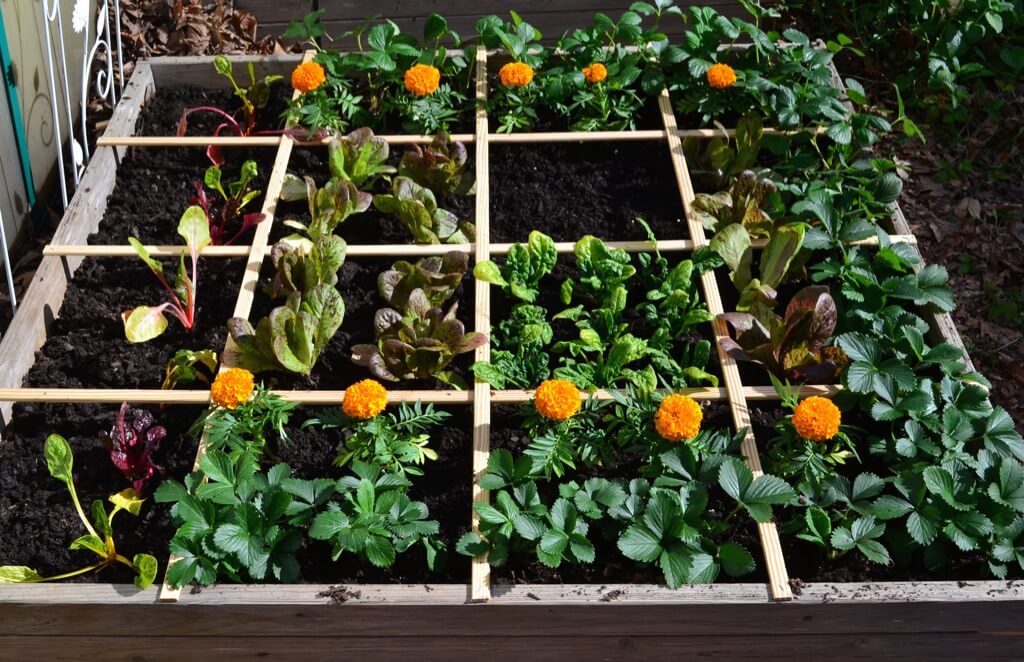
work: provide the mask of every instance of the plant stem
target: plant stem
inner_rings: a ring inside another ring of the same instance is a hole
[[[107,565],[110,561],[101,561],[77,570],[62,574],[49,577],[26,581],[25,583],[36,583],[56,581],[80,575],[94,570],[98,570]]]

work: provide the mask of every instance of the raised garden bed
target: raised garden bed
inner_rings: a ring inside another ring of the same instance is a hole
[[[464,654],[496,649],[606,655],[612,651],[664,656],[681,652],[734,656],[743,653],[825,655],[848,643],[867,656],[903,652],[940,657],[955,642],[958,654],[1001,654],[1015,633],[1024,591],[1017,581],[804,581],[787,570],[788,541],[781,541],[775,522],[749,523],[742,530],[758,569],[743,582],[688,585],[673,591],[658,585],[660,573],[552,573],[524,564],[492,569],[484,555],[470,560],[452,553],[452,567],[434,581],[402,566],[390,574],[357,566],[331,568],[325,559],[312,559],[311,584],[213,587],[182,591],[163,585],[140,591],[124,582],[0,587],[0,632],[15,650],[51,652],[44,636],[56,633],[72,636],[78,656],[129,646],[140,635],[171,645],[175,655],[223,649],[256,639],[263,654],[298,655],[309,636],[353,652],[385,652],[412,645],[426,655],[451,655],[456,640]],[[653,222],[659,249],[674,260],[708,244],[708,236],[691,211],[695,193],[681,139],[711,139],[713,131],[678,129],[667,91],[658,98],[658,128],[590,134],[492,134],[485,110],[478,111],[470,141],[476,175],[475,242],[450,246],[382,245],[360,231],[349,237],[348,268],[339,288],[358,281],[362,263],[378,267],[384,256],[437,255],[452,249],[470,254],[472,264],[502,257],[532,229],[547,229],[561,254],[570,254],[581,232],[593,232],[630,253],[651,252],[644,230],[623,215],[638,214]],[[139,156],[202,143],[198,140],[132,136],[144,101],[184,83],[209,89],[221,86],[208,59],[167,58],[139,65],[15,321],[0,347],[5,449],[35,445],[52,429],[73,436],[74,408],[63,404],[54,416],[31,413],[57,405],[23,404],[12,413],[11,403],[80,402],[89,421],[76,433],[86,437],[109,426],[117,402],[207,404],[208,390],[160,391],[150,380],[69,378],[48,377],[46,353],[33,364],[32,351],[48,342],[52,348],[77,318],[67,305],[101,265],[133,255],[122,243],[126,235],[101,226],[96,246],[83,247],[108,208],[107,197]],[[479,484],[493,447],[516,447],[508,406],[530,400],[527,390],[496,390],[480,380],[464,392],[414,382],[389,393],[392,402],[436,402],[456,417],[436,447],[447,452],[435,480],[452,482],[450,494],[431,486],[431,510],[442,508],[443,529],[456,537],[479,524],[470,503],[489,499]],[[246,245],[208,249],[206,264],[223,264],[234,316],[255,318],[264,313],[258,289],[270,239],[279,237],[282,216],[301,218],[302,209],[278,202],[285,171],[316,173],[319,146],[295,147],[291,137],[224,138],[234,148],[275,151],[262,208],[268,217]],[[751,403],[773,410],[780,396],[721,351],[711,371],[721,383],[685,391],[707,405],[707,421],[737,430],[751,427]],[[355,342],[373,302],[352,302],[349,312],[362,320],[322,357],[325,374],[278,384],[281,396],[307,406],[336,406],[357,374],[340,367],[347,346]],[[466,326],[488,333],[506,308],[496,287],[468,278],[461,293]],[[285,458],[296,469],[329,461],[332,450],[313,433],[295,431],[304,448]],[[765,440],[755,424],[736,453],[755,474],[760,474]],[[700,278],[700,295],[712,315],[726,312],[720,291],[727,283],[709,271]],[[925,310],[934,338],[963,348],[948,314]],[[264,72],[288,74],[299,57],[255,59]],[[484,100],[489,86],[487,54],[481,50],[476,63],[477,95]],[[913,246],[913,238],[896,206],[889,232]],[[704,326],[714,344],[729,335],[724,321]],[[191,463],[179,457],[168,463],[168,477],[177,477]],[[401,634],[380,632],[381,623],[401,618]],[[804,394],[834,394],[839,386],[806,386]],[[392,145],[429,141],[425,137],[387,136]],[[641,200],[626,200],[628,188],[651,186]],[[37,456],[34,480],[40,485],[49,480]],[[572,185],[583,178],[599,183],[590,191]],[[166,518],[155,515],[154,531],[168,531]],[[583,210],[570,202],[575,195],[590,196]],[[546,200],[545,184],[560,192],[560,200]],[[490,347],[476,349],[476,360],[489,360]],[[109,416],[96,418],[96,403],[105,403]],[[268,635],[269,626],[288,629],[289,635]],[[534,175],[515,170],[536,160]],[[233,262],[247,260],[240,282]],[[106,256],[81,268],[82,256]],[[76,451],[88,449],[85,437],[75,442]],[[143,240],[158,244],[163,236],[153,233]],[[80,461],[102,463],[105,459],[82,455]],[[638,167],[635,183],[621,180]],[[654,200],[655,188],[672,191]],[[233,361],[230,341],[223,362]]]

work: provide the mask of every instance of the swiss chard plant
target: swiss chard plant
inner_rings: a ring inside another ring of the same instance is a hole
[[[158,566],[156,558],[148,554],[137,554],[130,559],[118,552],[114,539],[113,518],[122,511],[138,516],[144,501],[135,490],[129,488],[112,495],[107,499],[113,507],[109,514],[103,500],[95,500],[91,507],[91,521],[84,511],[78,497],[72,473],[73,465],[73,452],[67,441],[61,436],[54,434],[48,437],[45,443],[44,452],[49,473],[66,485],[75,509],[87,533],[74,540],[68,548],[92,552],[98,557],[95,562],[72,571],[45,578],[28,566],[0,566],[0,583],[33,583],[66,579],[105,568],[114,564],[124,565],[135,573],[134,585],[140,589],[148,588],[156,577]]]
[[[156,424],[154,416],[149,411],[138,409],[129,409],[128,403],[123,403],[120,409],[110,432],[101,438],[109,451],[112,462],[132,484],[134,491],[140,495],[144,492],[146,482],[163,469],[154,463],[152,456],[157,446],[167,435],[166,428]]]
[[[408,551],[418,544],[424,547],[428,569],[433,570],[445,550],[445,544],[437,538],[439,523],[435,520],[428,520],[429,512],[425,503],[411,500],[407,493],[412,483],[400,474],[383,472],[375,465],[355,460],[352,466],[355,476],[347,476],[337,481],[336,490],[341,499],[330,502],[327,510],[318,514],[312,523],[309,532],[311,538],[333,542],[332,558],[336,560],[346,552],[366,559],[376,567],[389,567],[395,562],[397,555]]]
[[[475,239],[475,229],[472,223],[461,219],[455,214],[439,207],[434,193],[407,177],[400,176],[393,179],[391,194],[379,194],[373,197],[374,207],[382,212],[394,215],[408,230],[416,243],[425,244],[454,243],[469,243]]]
[[[439,459],[437,453],[428,446],[430,439],[429,429],[440,425],[451,416],[448,412],[438,411],[430,404],[423,406],[418,400],[413,406],[403,402],[398,408],[397,413],[391,412],[363,420],[352,419],[338,409],[323,410],[303,423],[303,428],[312,426],[327,430],[342,430],[343,438],[339,445],[339,454],[334,460],[334,465],[342,467],[357,462],[369,463],[387,472],[420,476],[425,472],[419,467],[429,460]]]
[[[187,349],[178,349],[165,366],[165,376],[160,389],[170,390],[180,386],[192,384],[197,382],[209,384],[215,372],[218,362],[217,353],[210,349],[194,351]]]
[[[207,168],[202,183],[198,182],[194,184],[196,195],[190,198],[190,204],[202,207],[207,219],[212,245],[230,245],[249,230],[264,220],[265,216],[262,212],[243,213],[245,208],[263,192],[252,187],[258,172],[255,161],[248,160],[243,163],[238,181],[222,182],[222,170],[214,165]],[[241,222],[239,229],[232,235],[228,237],[228,225],[237,220]],[[219,195],[219,199],[212,198],[207,192],[207,188]]]
[[[268,75],[257,79],[253,62],[248,63],[249,84],[242,87],[234,77],[232,63],[226,56],[218,55],[214,57],[214,69],[230,82],[235,96],[241,100],[242,108],[233,114],[214,106],[203,106],[184,109],[178,124],[177,134],[182,137],[186,134],[188,126],[188,117],[194,113],[214,113],[224,121],[216,127],[213,136],[219,136],[226,130],[240,137],[250,136],[254,134],[258,112],[266,107],[269,101],[272,85],[283,77],[279,75]],[[219,146],[211,145],[207,149],[207,155],[215,166],[224,164],[224,158]]]
[[[472,172],[468,166],[468,151],[463,143],[450,140],[445,134],[437,134],[427,147],[416,144],[410,145],[403,155],[398,168],[399,174],[408,178],[440,195],[469,194],[474,190],[475,180]]]
[[[122,314],[126,337],[129,342],[144,342],[159,336],[167,329],[168,321],[164,315],[165,311],[177,318],[186,330],[191,331],[195,323],[196,297],[198,286],[198,255],[211,241],[206,215],[200,206],[190,206],[181,217],[177,230],[186,243],[186,249],[181,254],[173,288],[165,276],[163,264],[151,257],[140,241],[134,237],[129,237],[129,242],[171,297],[170,301],[155,307],[140,306]],[[191,274],[186,270],[185,261],[186,251],[191,260]]]
[[[345,313],[344,301],[334,286],[337,272],[344,260],[344,242],[332,235],[314,243],[309,242],[289,245],[275,254],[275,265],[278,270],[275,282],[279,292],[287,295],[285,303],[275,308],[254,327],[248,320],[236,317],[228,320],[228,330],[238,347],[238,365],[254,372],[279,370],[307,376],[315,365],[321,352],[340,327]]]

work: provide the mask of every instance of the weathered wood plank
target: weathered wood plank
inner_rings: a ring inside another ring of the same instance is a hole
[[[226,79],[215,71],[213,64],[214,56],[163,56],[146,60],[152,70],[154,80],[157,88],[187,85],[211,89],[221,89],[228,86]],[[243,67],[252,61],[257,77],[274,74],[287,76],[301,60],[303,56],[299,54],[269,55],[230,55],[226,56],[235,66],[236,77],[243,74]]]
[[[685,659],[696,657],[714,657],[723,659],[808,658],[815,659],[884,659],[902,658],[935,660],[992,659],[1019,659],[1019,647],[1024,638],[1020,633],[953,633],[903,634],[873,633],[853,636],[817,635],[786,636],[756,635],[723,637],[717,634],[690,637],[675,635],[646,636],[587,633],[541,637],[521,634],[452,637],[441,634],[410,637],[385,635],[349,637],[239,636],[86,637],[0,636],[0,660],[46,659],[55,661],[110,658],[130,654],[134,659],[179,661],[193,655],[225,662],[267,657],[284,659],[337,660],[342,653],[348,659],[356,656],[383,659],[453,660],[499,653],[502,659],[560,660],[571,659],[611,660],[628,658]]]
[[[64,262],[59,258],[43,258],[12,322],[0,343],[0,387],[18,388],[34,361],[34,354],[45,342],[48,326],[58,314],[67,288],[65,265],[72,274],[83,258],[67,257]],[[118,160],[124,148],[98,148],[53,238],[54,243],[85,244],[89,234],[95,230],[106,209],[107,198],[114,188]],[[106,130],[113,135],[120,132],[133,132],[142,102],[152,91],[154,83],[149,66],[141,63],[135,70]],[[10,418],[13,402],[0,402],[0,417],[4,423]]]

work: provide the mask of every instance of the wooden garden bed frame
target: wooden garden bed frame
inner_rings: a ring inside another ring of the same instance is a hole
[[[942,657],[956,640],[956,653],[994,654],[1019,641],[1024,603],[1024,583],[1000,581],[951,582],[790,583],[775,523],[758,524],[768,582],[687,586],[674,591],[655,585],[493,585],[486,557],[473,559],[469,585],[349,585],[342,591],[316,585],[217,586],[189,593],[158,586],[142,591],[123,585],[97,584],[10,585],[0,587],[0,639],[21,658],[65,649],[43,638],[56,633],[75,639],[75,657],[119,650],[144,635],[177,656],[192,651],[238,653],[242,640],[268,653],[316,652],[343,645],[350,652],[397,652],[411,646],[427,656],[500,650],[605,655],[612,651],[654,654],[717,653],[727,657],[749,652],[822,655],[837,650],[836,635],[863,654],[909,653]],[[85,246],[104,214],[124,150],[209,144],[209,138],[134,137],[141,105],[159,89],[183,84],[222,88],[210,58],[162,58],[139,63],[9,331],[0,344],[0,412],[7,421],[13,401],[206,404],[209,391],[20,388],[63,298],[67,282],[85,256],[134,256],[129,246]],[[489,244],[489,144],[651,140],[669,148],[689,237],[658,241],[660,252],[681,252],[707,245],[708,237],[691,212],[694,191],[680,140],[685,136],[714,137],[721,131],[679,129],[666,90],[658,100],[664,127],[653,131],[582,133],[491,134],[484,109],[476,110],[475,132],[454,137],[475,146],[477,242],[454,246],[348,246],[348,257],[437,255],[454,249],[470,253],[476,262],[507,253],[510,244]],[[218,143],[277,149],[262,208],[269,220],[257,226],[250,246],[208,247],[203,256],[248,258],[233,315],[248,318],[294,139],[265,137],[217,139]],[[390,391],[389,402],[425,401],[473,409],[473,501],[487,501],[488,495],[476,485],[488,460],[491,404],[526,402],[532,392],[519,390],[496,391],[479,381],[471,391]],[[722,370],[722,387],[687,389],[697,400],[727,400],[737,429],[751,426],[747,402],[779,400],[772,387],[743,385],[735,361],[721,351],[718,341],[728,334],[724,321],[712,325]],[[255,62],[260,73],[288,73],[305,56],[233,57],[235,63]],[[489,333],[491,287],[478,279],[475,290],[475,329]],[[283,398],[311,405],[339,404],[344,391],[279,391]],[[962,348],[963,344],[948,313],[931,316],[934,336]],[[725,312],[713,272],[702,275],[702,292],[712,315]],[[740,452],[756,475],[762,471],[755,437],[748,431]],[[479,51],[476,63],[476,98],[487,99],[487,53]],[[916,244],[900,208],[894,205],[893,240]],[[431,136],[385,136],[392,145],[429,141]],[[652,249],[650,242],[609,242],[633,252]],[[838,385],[803,387],[804,394],[836,392]],[[154,256],[177,255],[181,247],[151,247]],[[230,367],[235,351],[229,338],[221,363]],[[488,360],[489,346],[477,349],[476,360]],[[572,242],[559,242],[559,253],[572,253]],[[348,609],[337,615],[328,609],[344,601]],[[324,639],[312,649],[306,637]],[[178,603],[178,609],[155,603]]]

